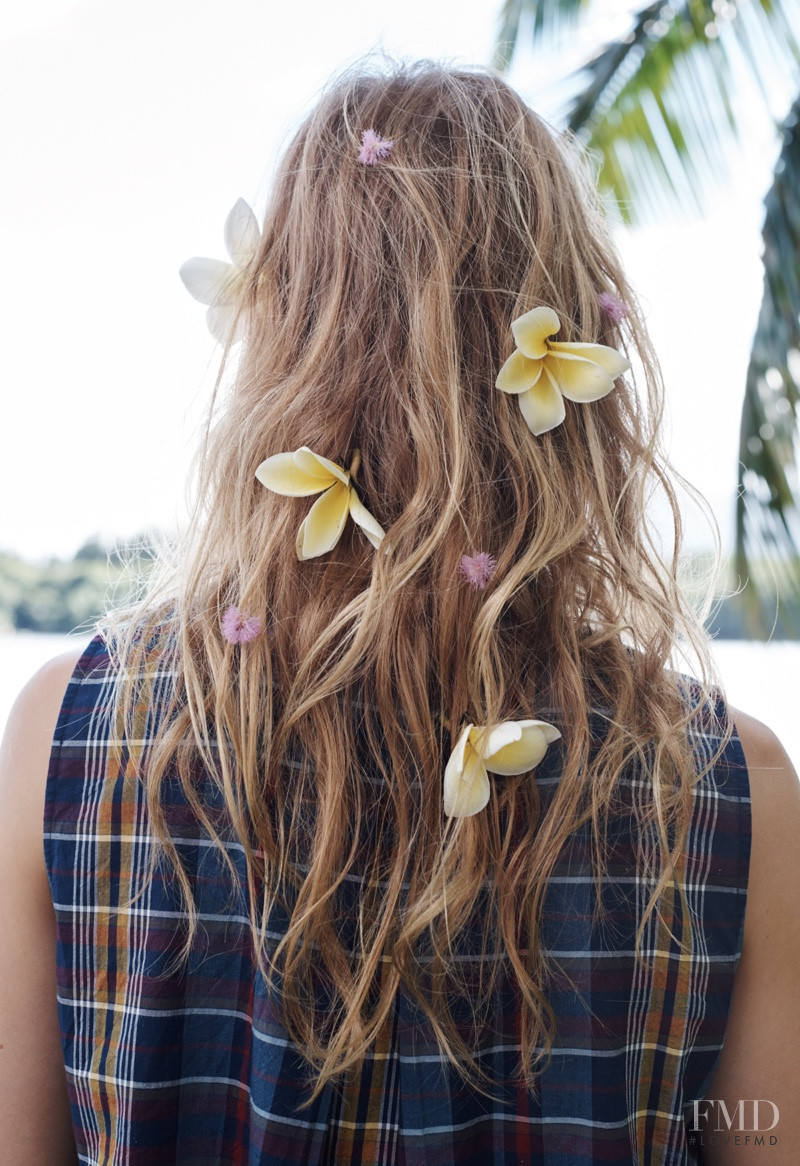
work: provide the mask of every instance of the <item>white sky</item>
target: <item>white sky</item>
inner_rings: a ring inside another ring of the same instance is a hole
[[[39,0],[5,11],[0,32],[0,147],[4,176],[0,189],[0,222],[3,415],[0,438],[0,546],[33,557],[71,553],[91,534],[128,536],[151,525],[170,526],[182,512],[183,485],[209,385],[215,347],[205,328],[204,309],[185,293],[176,270],[189,255],[225,256],[222,238],[224,216],[239,196],[262,209],[270,169],[290,130],[332,72],[371,49],[382,48],[393,55],[481,63],[489,61],[500,0],[300,0],[288,5],[255,0]],[[707,494],[725,531],[730,529],[744,372],[760,299],[759,225],[774,147],[762,132],[751,136],[746,156],[704,220],[643,229],[619,239],[631,275],[645,302],[666,377],[672,417],[672,453],[677,466]],[[516,67],[511,79],[530,97],[548,77],[529,57]]]

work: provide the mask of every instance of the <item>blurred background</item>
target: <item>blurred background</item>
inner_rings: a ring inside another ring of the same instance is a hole
[[[185,483],[216,370],[217,349],[206,328],[204,309],[185,293],[176,271],[192,254],[225,258],[221,225],[240,195],[262,214],[273,168],[288,137],[331,75],[369,52],[497,67],[555,128],[575,133],[590,148],[624,261],[642,300],[668,389],[667,446],[676,469],[705,495],[720,531],[723,556],[710,628],[730,700],[774,727],[799,765],[800,725],[794,696],[800,660],[800,558],[797,547],[796,417],[800,371],[800,6],[796,0],[696,0],[643,4],[606,0],[405,0],[402,6],[383,0],[300,0],[281,6],[262,0],[42,0],[6,11],[0,29],[0,141],[5,179],[0,189],[3,416],[0,441],[0,729],[16,691],[41,662],[63,649],[71,632],[85,640],[106,601],[124,596],[131,571],[147,570],[149,534],[174,530],[185,517]],[[687,577],[704,574],[713,558],[713,535],[700,507],[686,492]]]

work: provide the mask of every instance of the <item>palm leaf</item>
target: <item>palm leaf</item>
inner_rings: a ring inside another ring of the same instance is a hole
[[[765,86],[764,75],[771,70],[788,68],[799,59],[800,10],[795,0],[762,0],[732,8],[736,18],[722,18],[708,0],[689,0],[670,6],[659,0],[635,9],[626,33],[611,39],[577,70],[561,116],[564,126],[581,138],[601,161],[599,185],[615,197],[624,220],[634,223],[676,204],[699,209],[704,191],[727,170],[730,145],[737,132],[734,97],[740,70],[747,67],[758,85]],[[542,44],[559,29],[563,37],[588,6],[581,0],[506,0],[501,13],[497,61],[509,61],[523,29],[529,28],[535,45]]]
[[[543,37],[555,42],[571,28],[590,5],[592,0],[562,0],[558,3],[538,3],[534,0],[504,0],[500,13],[500,24],[497,35],[493,60],[494,67],[502,70],[508,66],[517,46],[521,27],[526,22],[530,24],[533,39],[537,44]]]
[[[726,173],[730,146],[737,133],[736,97],[745,68],[769,111],[771,97],[769,79],[776,72],[797,76],[800,7],[796,0],[744,0],[736,5],[687,0],[680,4],[650,3],[635,9],[626,35],[609,39],[573,76],[573,88],[561,114],[565,126],[581,137],[600,160],[599,184],[615,196],[623,218],[632,223],[675,206],[699,207],[703,196]],[[765,202],[764,247],[764,293],[747,378],[740,433],[740,461],[735,560],[740,584],[748,583],[736,601],[752,632],[765,636],[775,629],[800,635],[800,510],[798,506],[798,442],[797,409],[800,385],[800,97],[783,127],[783,145],[773,184]],[[534,41],[580,17],[583,6],[575,0],[564,6],[554,0],[506,0],[503,34],[507,45],[517,45],[521,27],[530,26]]]
[[[798,507],[798,440],[797,411],[800,395],[800,204],[800,96],[783,126],[783,143],[772,186],[766,197],[763,233],[764,292],[748,369],[740,433],[736,565],[741,582],[752,581],[738,599],[751,627],[760,634],[768,634],[776,612],[775,593],[781,596],[781,621],[800,634],[800,511]]]

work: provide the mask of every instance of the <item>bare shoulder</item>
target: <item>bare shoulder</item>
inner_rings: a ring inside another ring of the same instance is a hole
[[[76,650],[56,658],[40,669],[22,690],[10,714],[0,753],[0,1042],[0,1144],[14,1146],[14,1160],[21,1163],[47,1163],[56,1166],[74,1166],[78,1163],[71,1123],[57,1011],[57,981],[55,957],[56,921],[49,889],[43,849],[43,807],[52,740],[64,694],[80,653]]]
[[[9,716],[0,752],[0,820],[7,829],[12,827],[18,844],[30,839],[32,831],[39,837],[41,830],[41,813],[51,745],[60,709],[69,680],[83,651],[82,646],[54,658],[37,671],[20,692]]]
[[[738,709],[731,708],[730,712],[738,735],[742,743],[749,770],[766,771],[772,773],[790,775],[797,781],[797,775],[785,749],[775,733],[764,723]]]
[[[22,688],[13,708],[9,725],[18,717],[40,717],[55,710],[54,724],[67,685],[86,646],[81,644],[60,655],[53,658],[41,667]]]
[[[49,714],[56,713],[51,718],[55,724],[66,687],[85,648],[83,644],[49,660],[39,669],[23,687],[13,707],[8,724],[10,729],[22,719],[30,726],[32,720],[34,724]]]
[[[752,838],[742,956],[737,972],[723,1051],[706,1095],[707,1133],[719,1140],[704,1147],[704,1162],[712,1166],[758,1162],[760,1146],[742,1136],[737,1145],[728,1135],[737,1132],[718,1122],[723,1111],[732,1116],[740,1102],[748,1104],[740,1112],[752,1115],[752,1102],[758,1098],[765,1126],[775,1119],[769,1160],[775,1166],[797,1162],[800,1151],[800,1105],[795,1084],[800,1077],[800,862],[800,782],[791,760],[776,735],[759,720],[732,708],[731,712],[747,763],[752,803]]]
[[[787,909],[792,911],[800,878],[800,781],[791,760],[779,739],[766,725],[741,711],[732,709],[733,720],[743,748],[750,784],[752,815],[752,841],[745,942],[762,941],[775,913],[769,906],[769,902],[786,901]],[[754,908],[763,901],[767,909],[763,912]]]

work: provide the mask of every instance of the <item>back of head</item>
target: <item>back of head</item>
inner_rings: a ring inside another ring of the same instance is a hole
[[[525,1003],[523,1070],[532,1073],[534,1047],[547,1045],[544,966],[535,931],[548,873],[578,820],[590,815],[602,862],[601,823],[629,758],[657,741],[650,809],[662,824],[682,811],[693,776],[677,686],[665,670],[678,633],[693,634],[671,567],[660,562],[650,543],[644,505],[653,488],[664,490],[677,524],[674,497],[656,450],[661,391],[646,335],[578,157],[496,75],[424,64],[390,71],[357,70],[334,82],[297,133],[283,159],[239,308],[245,334],[236,374],[214,421],[202,461],[200,506],[184,547],[168,613],[150,606],[149,619],[178,633],[180,677],[171,720],[150,760],[147,778],[157,828],[159,782],[175,766],[190,790],[194,752],[215,773],[235,828],[246,846],[253,884],[265,877],[264,920],[277,898],[289,903],[290,927],[275,951],[253,918],[255,946],[264,967],[281,969],[286,1021],[324,1081],[357,1060],[377,1032],[398,984],[417,998],[453,1059],[468,1057],[449,1018],[458,967],[446,956],[489,886],[486,944],[505,953]],[[497,373],[513,347],[510,322],[540,304],[555,310],[560,341],[601,343],[629,353],[636,372],[590,406],[567,401],[563,424],[534,437],[514,396],[496,391]],[[531,773],[498,779],[485,814],[447,822],[442,814],[442,773],[460,726],[540,716],[558,725],[563,737],[562,778],[546,817]],[[359,449],[358,495],[387,533],[377,552],[351,522],[328,555],[299,562],[294,539],[310,503],[266,491],[254,474],[266,457],[304,446],[346,468]],[[361,926],[349,947],[336,920],[336,890],[351,873],[382,888],[360,902]],[[245,646],[226,643],[220,633],[220,616],[230,604],[263,617],[265,634]],[[483,553],[497,562],[484,587],[469,588],[460,568],[463,556]],[[323,980],[337,1005],[322,1026],[303,1004],[315,978]],[[365,129],[395,143],[374,166],[358,159]],[[611,710],[612,724],[600,742],[590,732],[589,708]],[[416,956],[421,943],[433,956],[424,981]],[[603,295],[627,306],[627,313],[602,311]],[[500,966],[489,961],[486,988]]]

